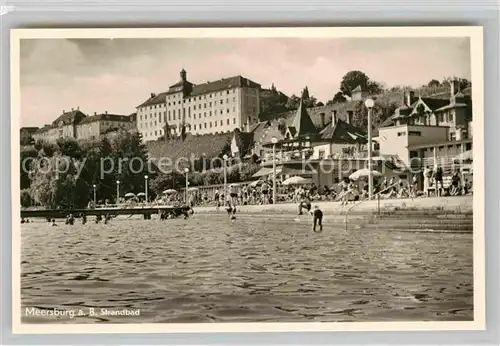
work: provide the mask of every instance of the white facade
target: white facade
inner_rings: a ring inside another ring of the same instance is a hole
[[[165,124],[168,123],[172,134],[178,133],[184,120],[186,131],[195,134],[205,134],[232,131],[236,128],[245,131],[249,126],[258,122],[258,115],[260,111],[260,86],[242,77],[233,77],[223,80],[198,86],[194,86],[187,92],[180,87],[171,87],[170,91],[156,95],[152,94],[150,99],[137,108],[137,128],[145,140],[155,140],[164,135]],[[212,87],[214,83],[218,83],[221,87],[216,90]],[[192,85],[184,79],[183,81],[188,86]]]
[[[379,136],[375,139],[379,144],[379,151],[381,155],[398,155],[402,162],[409,166],[410,160],[409,146],[411,146],[448,140],[449,127],[414,125],[400,125],[398,126],[385,127],[379,129]]]

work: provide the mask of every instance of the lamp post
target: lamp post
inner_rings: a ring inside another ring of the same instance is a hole
[[[227,199],[227,172],[226,172],[228,156],[225,154],[223,157],[223,163],[224,185],[224,206],[226,205]]]
[[[186,205],[188,202],[188,186],[189,182],[188,181],[188,177],[189,169],[187,168],[184,169],[185,175],[185,199]]]
[[[96,208],[96,184],[93,184],[93,198],[94,208]]]
[[[118,179],[116,182],[117,186],[116,191],[117,198],[116,196],[116,203],[118,207],[119,201],[119,188],[120,182]]]
[[[149,179],[148,175],[146,175],[144,176],[145,182],[145,200],[147,204],[148,201],[148,177]]]
[[[368,131],[367,129],[368,135],[368,169],[369,171],[368,176],[369,198],[370,200],[373,199],[373,189],[372,166],[372,113],[374,105],[374,101],[372,99],[368,98],[365,102],[365,106],[367,107],[368,111]]]
[[[279,140],[275,137],[273,137],[272,136],[271,141],[273,145],[272,149],[273,161],[273,197],[272,195],[273,200],[273,204],[276,204],[276,157],[275,159],[276,153],[276,145],[278,141]]]

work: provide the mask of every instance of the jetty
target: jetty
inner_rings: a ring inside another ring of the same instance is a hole
[[[160,205],[138,206],[130,206],[111,205],[107,206],[99,206],[95,208],[79,209],[73,209],[69,208],[63,209],[21,209],[21,218],[64,218],[71,214],[75,217],[79,217],[83,215],[90,216],[101,216],[108,215],[112,216],[123,215],[143,215],[145,219],[150,219],[152,214],[156,214],[160,215],[165,212],[168,213],[179,213],[187,210],[190,208],[185,205]]]

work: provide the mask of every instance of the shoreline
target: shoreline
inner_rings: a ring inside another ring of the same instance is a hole
[[[408,199],[380,199],[380,211],[391,211],[395,209],[404,210],[436,210],[447,212],[473,212],[473,195],[465,196],[441,197],[432,197]],[[237,206],[238,213],[260,214],[267,213],[280,213],[289,212],[296,213],[298,207],[296,203],[282,203],[274,205],[273,204],[257,205],[247,205]],[[317,205],[323,212],[330,213],[345,214],[348,209],[360,202],[350,203],[346,206],[342,206],[340,202],[324,201],[312,202],[312,206]],[[363,212],[376,212],[378,208],[378,200],[366,201],[357,205],[348,213],[353,214]],[[215,206],[206,206],[198,207],[194,206],[195,213],[204,214],[217,213]]]

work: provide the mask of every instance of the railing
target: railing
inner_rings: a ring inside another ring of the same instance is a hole
[[[400,182],[391,185],[378,192],[373,196],[375,197],[376,195],[377,201],[377,212],[380,217],[380,194],[400,184]],[[347,232],[348,226],[348,216],[351,210],[352,210],[359,205],[372,200],[370,199],[366,199],[361,201],[360,201],[352,206],[348,209],[347,210],[345,214],[345,229]],[[410,190],[410,196],[413,200],[412,194]]]

